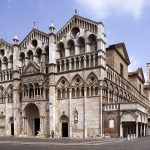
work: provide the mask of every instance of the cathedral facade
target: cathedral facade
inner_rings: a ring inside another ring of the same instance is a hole
[[[33,28],[23,41],[19,42],[18,38],[14,36],[13,45],[2,39],[0,41],[0,136],[11,135],[22,137],[27,136],[50,137],[53,129],[57,137],[81,138],[112,137],[126,137],[128,136],[137,138],[148,135],[148,123],[150,102],[149,99],[149,87],[144,85],[145,81],[142,68],[138,68],[135,72],[128,72],[128,66],[130,62],[126,48],[124,43],[113,44],[106,48],[106,36],[104,30],[104,26],[102,22],[98,22],[76,15],[75,15],[55,34],[55,28],[52,23],[49,28],[49,33],[45,33],[35,28]]]

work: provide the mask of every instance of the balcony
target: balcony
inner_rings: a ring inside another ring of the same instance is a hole
[[[128,111],[137,110],[146,114],[148,114],[148,110],[141,105],[137,103],[130,103],[126,104],[120,104],[120,109],[121,111],[125,111],[130,110]]]

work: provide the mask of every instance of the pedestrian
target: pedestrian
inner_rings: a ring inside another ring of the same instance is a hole
[[[55,134],[53,129],[51,132],[52,139],[55,139]]]

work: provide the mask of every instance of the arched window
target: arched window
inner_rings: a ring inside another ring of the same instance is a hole
[[[31,83],[29,86],[29,98],[34,98],[34,94],[33,85]]]
[[[61,58],[65,57],[65,50],[64,45],[61,41],[58,45],[58,50],[60,55],[60,59]]]
[[[29,59],[29,60],[33,60],[33,53],[30,49],[27,54],[27,55]]]
[[[91,86],[91,96],[93,96],[93,86]]]
[[[84,96],[84,87],[82,87],[81,90],[81,96]]]
[[[75,45],[73,40],[69,40],[68,43],[68,47],[70,54],[70,56],[74,56],[75,54]]]
[[[89,91],[89,87],[87,87],[87,96],[90,96]]]
[[[11,69],[13,66],[13,55],[10,55],[9,60],[11,65]]]
[[[72,96],[74,99],[75,95],[75,90],[76,89],[72,88]]]
[[[80,90],[81,89],[77,88],[76,93],[76,97],[80,97]]]
[[[8,61],[7,57],[4,57],[3,60],[4,66],[5,64],[5,69],[8,69]]]
[[[96,51],[97,49],[97,39],[95,35],[93,34],[92,34],[88,37],[90,48],[91,51]]]
[[[41,63],[42,59],[42,50],[41,49],[37,49],[37,50],[36,54],[37,52],[38,63]]]
[[[122,64],[120,64],[120,74],[123,78],[124,76],[124,68]]]
[[[78,42],[79,50],[80,54],[86,53],[85,52],[85,41],[83,37],[79,37]]]
[[[64,88],[63,90],[62,88],[62,98],[65,99],[66,97],[65,96],[66,94],[64,93],[66,93]]]
[[[22,64],[23,67],[25,64],[25,55],[22,51],[20,54],[20,60]]]
[[[139,90],[140,94],[142,89],[141,88],[141,84],[139,84]]]
[[[58,94],[58,99],[62,98],[61,97],[61,91],[62,90],[58,89],[58,93],[57,96]]]
[[[95,87],[95,95],[98,95],[98,87]]]
[[[69,87],[67,90],[67,98],[69,98]]]
[[[60,63],[61,62],[57,61],[57,72],[60,72]]]

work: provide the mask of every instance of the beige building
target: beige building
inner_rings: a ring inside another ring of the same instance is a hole
[[[30,136],[49,137],[53,129],[57,137],[83,138],[108,136],[113,137],[127,137],[128,135],[132,137],[136,136],[137,138],[146,135],[148,131],[148,115],[150,103],[149,98],[150,91],[144,85],[145,81],[141,67],[134,72],[128,73],[128,66],[130,62],[126,48],[124,43],[114,44],[106,48],[106,38],[104,30],[104,26],[102,22],[98,22],[76,15],[75,15],[55,34],[55,28],[53,24],[49,27],[49,33],[45,33],[35,28],[34,27],[21,43],[15,35],[12,45],[1,38],[0,42],[0,126],[0,135]]]

